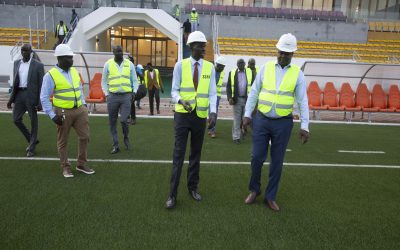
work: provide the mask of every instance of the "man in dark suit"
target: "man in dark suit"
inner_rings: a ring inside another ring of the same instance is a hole
[[[12,104],[14,103],[13,112],[13,120],[15,124],[22,133],[28,142],[28,146],[26,149],[27,156],[30,157],[34,156],[35,146],[40,142],[37,140],[38,128],[38,124],[37,111],[41,111],[40,96],[41,86],[44,74],[44,65],[40,62],[32,58],[32,49],[30,44],[24,44],[21,48],[22,59],[16,60],[14,63],[13,76],[14,76],[13,87],[7,106],[10,110],[12,108]],[[31,132],[27,129],[23,122],[23,116],[27,110],[31,121]]]
[[[233,113],[234,117],[233,121],[232,134],[233,142],[240,145],[242,135],[241,132],[241,125],[244,114],[247,97],[251,87],[256,75],[250,68],[245,68],[245,61],[242,59],[238,59],[237,64],[237,68],[232,70],[229,74],[228,80],[226,88],[227,97],[229,104],[233,106]]]

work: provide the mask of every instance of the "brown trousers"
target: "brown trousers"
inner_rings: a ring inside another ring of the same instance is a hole
[[[87,148],[89,140],[89,127],[88,110],[86,106],[82,106],[76,109],[64,109],[65,118],[62,126],[57,126],[57,143],[58,151],[60,159],[61,167],[72,166],[68,160],[68,151],[67,149],[69,132],[72,126],[78,136],[79,141],[78,150],[78,157],[77,166],[85,166],[87,159]],[[55,113],[58,115],[62,115],[62,108],[56,108]]]

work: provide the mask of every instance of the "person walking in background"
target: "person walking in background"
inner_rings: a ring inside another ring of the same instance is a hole
[[[55,37],[59,38],[58,39],[58,44],[62,44],[63,41],[68,32],[68,28],[64,23],[62,20],[57,24],[56,28]]]
[[[199,24],[199,17],[198,13],[195,8],[192,8],[192,10],[190,14],[191,30],[191,32],[197,31]]]
[[[144,69],[142,65],[140,64],[139,63],[136,67],[136,73],[138,80],[138,86],[134,99],[132,100],[131,107],[131,112],[129,124],[134,125],[136,124],[136,106],[138,109],[142,109],[140,107],[140,102],[147,94],[147,90],[144,84],[143,75],[143,71]],[[136,105],[135,103],[136,101]]]
[[[13,113],[13,119],[14,123],[24,136],[28,143],[28,147],[26,149],[26,155],[30,157],[34,156],[36,146],[39,142],[38,137],[38,122],[37,111],[41,111],[40,94],[44,73],[44,65],[40,62],[32,58],[33,52],[30,44],[24,44],[21,48],[22,59],[14,60],[13,77],[13,86],[10,98],[7,104],[7,108],[11,109],[14,102]],[[31,130],[29,131],[23,123],[23,116],[27,110],[31,123]]]
[[[76,26],[79,19],[79,17],[74,8],[73,10],[72,8],[72,12],[70,24],[71,30],[74,30]],[[76,18],[76,22],[75,20]]]
[[[237,62],[237,68],[230,71],[226,88],[227,97],[229,104],[233,106],[233,119],[232,134],[233,142],[237,144],[241,143],[242,136],[243,136],[241,128],[248,92],[249,92],[253,81],[255,77],[253,73],[250,68],[245,68],[245,62],[241,57]]]
[[[217,93],[216,113],[218,116],[219,105],[222,94],[222,89],[223,81],[225,74],[224,67],[225,69],[226,64],[226,60],[224,57],[220,56],[216,59],[215,64],[215,78]],[[208,129],[208,134],[212,137],[210,138],[215,138],[216,136],[216,122],[215,125],[212,127]]]
[[[179,4],[176,4],[174,7],[172,13],[173,11],[173,14],[174,18],[178,21],[180,21],[180,8]]]
[[[251,69],[253,73],[254,76],[256,76],[259,71],[259,67],[256,64],[256,62],[254,58],[250,58],[248,61],[247,67]]]
[[[138,87],[138,81],[137,79],[134,65],[127,59],[123,59],[123,54],[122,47],[118,45],[113,48],[114,57],[106,62],[104,66],[102,80],[102,89],[106,97],[109,120],[110,131],[113,143],[112,147],[111,154],[115,154],[120,151],[117,130],[116,124],[118,119],[118,115],[120,112],[120,120],[124,139],[124,143],[127,150],[131,150],[131,146],[129,138],[129,129],[128,120],[131,110],[131,101],[135,99],[135,86]]]
[[[175,104],[174,124],[175,134],[175,141],[173,155],[173,164],[170,182],[170,191],[169,196],[165,204],[166,209],[170,209],[175,207],[177,194],[189,133],[191,134],[190,145],[189,165],[187,177],[187,186],[190,196],[197,201],[201,201],[202,198],[198,191],[201,152],[205,133],[208,110],[210,108],[209,121],[209,127],[214,127],[216,119],[216,103],[217,97],[216,90],[214,66],[210,62],[203,60],[207,41],[205,36],[201,31],[197,31],[190,34],[187,42],[191,50],[191,57],[178,62],[174,67],[171,94],[172,100]]]
[[[310,136],[308,127],[309,123],[309,112],[305,78],[303,73],[298,66],[291,64],[292,57],[297,49],[297,40],[292,34],[288,33],[281,36],[276,46],[278,50],[277,61],[271,61],[265,64],[260,70],[251,89],[247,102],[243,126],[247,127],[251,122],[252,113],[257,103],[257,112],[253,119],[252,125],[253,137],[253,141],[251,165],[251,177],[249,183],[249,194],[245,200],[245,204],[253,204],[257,196],[261,194],[261,169],[267,157],[269,142],[271,140],[271,154],[268,185],[265,191],[264,200],[267,206],[274,211],[279,211],[280,208],[276,202],[276,198],[283,165],[284,157],[293,126],[293,106],[296,100],[300,112],[301,128],[299,134],[303,144],[307,142]]]
[[[154,96],[156,100],[156,106],[157,114],[160,114],[159,105],[160,107],[160,96],[159,91],[161,90],[162,93],[164,93],[163,85],[162,82],[158,69],[153,68],[152,64],[148,63],[146,67],[147,69],[144,74],[144,79],[145,85],[148,90],[149,96],[149,101],[150,111],[149,115],[154,115]]]
[[[189,20],[188,18],[183,24],[182,28],[183,27],[184,34],[183,32],[184,38],[184,39],[183,43],[186,44],[187,40],[188,37],[191,32],[191,24]]]
[[[63,175],[66,179],[74,176],[71,170],[71,165],[68,159],[68,140],[70,128],[74,128],[78,136],[79,141],[78,150],[78,157],[76,170],[89,175],[96,172],[87,166],[87,148],[89,140],[89,124],[88,111],[83,93],[81,79],[77,70],[73,67],[73,53],[70,47],[65,44],[61,44],[56,47],[54,54],[57,58],[58,63],[44,76],[40,97],[41,103],[44,111],[52,120],[57,126],[57,146]],[[53,106],[50,100],[50,95],[53,95]]]

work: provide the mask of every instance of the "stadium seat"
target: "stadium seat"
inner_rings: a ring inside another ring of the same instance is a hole
[[[92,114],[95,110],[95,104],[98,103],[104,103],[106,98],[105,97],[101,87],[101,82],[102,74],[100,73],[96,73],[93,78],[90,82],[89,91],[89,95],[90,96],[86,97],[86,102],[89,103],[89,109]]]
[[[319,119],[320,119],[319,111],[322,110],[327,110],[327,106],[322,105],[322,92],[317,82],[315,81],[311,81],[307,89],[308,102],[310,110],[314,111],[313,112],[313,117]]]
[[[364,112],[367,112],[368,114],[368,119],[369,121],[370,113],[371,112],[376,112],[379,110],[371,107],[371,94],[366,84],[364,83],[362,83],[358,85],[356,92],[356,107],[360,107],[362,112],[362,116],[361,119],[365,118],[364,117]]]
[[[389,87],[388,96],[388,104],[386,109],[380,110],[383,112],[396,112],[400,113],[400,90],[398,86],[399,85],[392,85]]]
[[[351,113],[349,119],[351,121],[355,111],[361,111],[361,108],[355,106],[355,93],[352,89],[349,83],[343,83],[340,90],[339,95],[339,105],[345,112],[344,115],[344,119],[346,119],[346,115],[347,113],[346,111],[349,111]]]
[[[386,109],[387,107],[386,95],[381,84],[375,84],[372,91],[371,104],[371,108],[379,109],[377,110],[379,111],[382,109]]]
[[[330,110],[336,111],[345,109],[340,108],[338,104],[338,92],[334,86],[335,85],[331,82],[327,82],[324,89],[323,101],[323,105],[326,105],[329,111]]]

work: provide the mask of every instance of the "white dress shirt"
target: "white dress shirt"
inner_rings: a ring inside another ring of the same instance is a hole
[[[179,94],[181,81],[182,77],[182,61],[178,61],[175,65],[173,73],[172,85],[171,92],[172,102],[177,104],[181,98]],[[215,69],[213,66],[210,80],[209,93],[209,105],[210,113],[216,113],[216,107],[217,95],[216,88],[215,73]],[[200,81],[201,77],[201,74],[203,62],[203,59],[198,60],[200,61],[196,61],[199,63],[198,68],[198,78]],[[194,64],[197,62],[191,57],[190,57],[192,68],[192,75],[194,70]]]
[[[32,59],[31,58],[28,62],[24,62],[22,59],[20,62],[19,71],[18,71],[20,83],[19,81],[19,87],[22,88],[26,88],[28,84],[28,76],[30,64]]]

